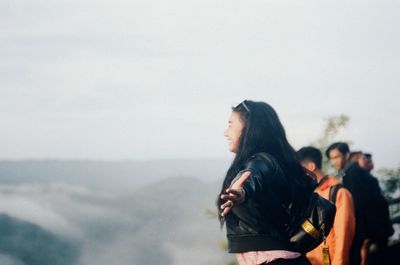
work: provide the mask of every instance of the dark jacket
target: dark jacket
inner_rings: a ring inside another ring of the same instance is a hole
[[[357,224],[357,231],[356,236],[363,240],[367,238],[386,237],[386,238],[393,234],[393,229],[390,222],[389,215],[388,205],[386,200],[383,196],[378,182],[376,178],[372,176],[369,172],[363,169],[356,163],[348,163],[344,169],[343,184],[351,193],[353,197],[355,207]]]
[[[377,180],[365,170],[360,167],[357,162],[349,162],[345,167],[342,181],[344,186],[352,193],[355,208],[356,218],[356,231],[350,256],[350,265],[357,265],[361,264],[361,258],[360,253],[364,240],[368,238],[372,239],[383,238],[387,239],[393,233],[393,229],[390,223],[388,205],[382,194]]]
[[[293,250],[289,242],[288,235],[288,224],[290,223],[292,216],[290,212],[295,210],[291,207],[294,196],[293,191],[293,183],[286,177],[277,161],[270,156],[268,161],[258,154],[250,158],[243,169],[231,183],[235,183],[244,171],[249,171],[252,173],[245,182],[243,187],[245,192],[245,200],[242,204],[235,205],[226,217],[226,223],[228,243],[228,251],[232,253],[238,253],[250,251],[277,250]],[[305,177],[306,181],[308,181],[307,190],[302,194],[305,202],[312,193],[315,184],[309,177]]]

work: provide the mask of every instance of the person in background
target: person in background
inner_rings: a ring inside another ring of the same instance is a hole
[[[350,151],[349,159],[351,162],[355,162],[359,163],[360,167],[361,166],[359,162],[360,160],[364,158],[363,155],[364,154],[360,151],[352,151],[351,153]]]
[[[352,151],[354,152],[350,152],[349,160],[352,162],[354,162],[358,163],[361,168],[369,172],[369,174],[372,170],[374,166],[372,160],[371,161],[371,156],[369,153],[368,156],[361,151]]]
[[[370,173],[373,169],[374,168],[374,164],[372,158],[372,154],[368,153],[363,153],[363,161],[359,161],[359,163],[360,167],[361,167]]]
[[[321,168],[322,166],[322,154],[320,150],[314,147],[308,146],[300,149],[297,153],[300,161],[304,168],[305,168],[313,173],[318,183],[318,185],[315,191],[324,198],[332,201],[336,207],[336,213],[333,226],[326,240],[326,244],[329,249],[331,264],[338,265],[348,265],[349,263],[350,250],[355,231],[355,214],[352,196],[349,191],[340,184],[340,180],[332,176],[324,176]],[[322,244],[307,254],[307,257],[313,265],[323,265],[323,256],[322,252],[323,244]]]
[[[394,232],[388,219],[388,208],[387,203],[381,192],[378,182],[370,173],[359,165],[358,159],[354,158],[355,162],[350,160],[351,153],[348,144],[343,142],[337,142],[330,145],[326,151],[326,155],[330,160],[332,164],[338,171],[339,175],[342,179],[343,185],[351,192],[354,202],[356,217],[356,231],[350,255],[350,265],[368,264],[366,249],[369,243],[376,238],[384,238],[386,242],[389,236]],[[379,264],[385,264],[385,259],[384,255],[379,255]],[[353,157],[357,157],[356,153]],[[361,251],[363,254],[361,257]]]
[[[229,140],[229,150],[235,154],[234,159],[226,174],[217,202],[221,224],[226,226],[228,245],[228,252],[236,254],[237,260],[240,265],[257,265],[261,264],[276,265],[303,265],[310,264],[305,255],[295,251],[290,243],[287,233],[287,226],[294,214],[302,212],[306,207],[308,200],[313,193],[315,182],[308,176],[298,160],[296,153],[288,141],[283,127],[275,110],[266,103],[246,100],[233,108],[224,136]],[[290,213],[285,210],[290,208]]]
[[[378,180],[371,172],[374,168],[374,164],[372,158],[372,154],[359,151],[357,155],[358,156],[356,160],[361,168],[362,168],[368,172],[370,176],[370,186],[374,188],[376,196],[376,198],[370,206],[370,208],[373,214],[368,223],[368,230],[370,231],[369,238],[363,243],[362,254],[363,265],[372,265],[389,264],[390,262],[387,257],[388,255],[388,239],[394,232],[390,217],[389,207],[387,201],[383,195]]]

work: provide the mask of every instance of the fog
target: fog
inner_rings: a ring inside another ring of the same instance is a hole
[[[105,187],[98,189],[96,185],[68,184],[62,182],[40,181],[32,181],[24,184],[0,184],[0,221],[7,232],[0,245],[0,250],[4,255],[0,257],[1,264],[24,265],[53,265],[57,264],[74,265],[91,265],[114,264],[118,265],[147,264],[184,265],[189,261],[193,264],[222,264],[231,258],[220,247],[220,243],[224,238],[224,233],[220,230],[218,221],[206,214],[206,209],[215,209],[215,200],[219,187],[219,182],[190,177],[165,177],[160,178],[153,183],[139,186],[128,191],[125,189],[105,191]],[[41,259],[33,259],[39,255]],[[59,253],[64,249],[64,255]]]

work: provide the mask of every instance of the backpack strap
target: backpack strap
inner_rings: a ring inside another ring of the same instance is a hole
[[[336,204],[336,199],[338,190],[344,186],[341,184],[337,184],[335,185],[330,187],[329,195],[329,199],[332,203]]]

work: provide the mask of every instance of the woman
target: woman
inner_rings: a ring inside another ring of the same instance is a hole
[[[295,251],[288,240],[288,225],[292,219],[305,205],[314,188],[315,184],[305,173],[298,160],[295,151],[287,141],[284,129],[274,109],[268,103],[245,100],[233,109],[227,128],[224,134],[229,141],[229,150],[236,154],[223,182],[218,203],[221,225],[226,224],[228,243],[228,251],[235,254],[240,265],[277,264],[284,264],[297,265],[310,264],[304,255]]]

